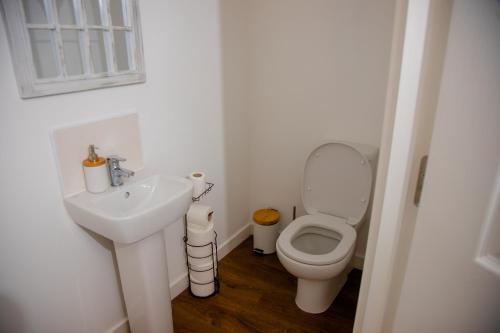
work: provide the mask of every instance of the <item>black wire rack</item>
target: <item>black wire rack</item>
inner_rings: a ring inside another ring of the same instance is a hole
[[[208,194],[212,189],[214,185],[215,184],[211,183],[207,182],[205,191],[198,196],[196,197],[192,197],[192,201],[195,202],[199,202],[201,198],[202,198]]]
[[[187,229],[187,214],[184,217],[185,234],[183,238],[185,246],[186,263],[188,271],[188,287],[190,295],[196,298],[209,298],[219,293],[220,287],[218,269],[217,234],[214,229],[214,241],[201,245],[194,245],[189,243]],[[214,291],[210,294],[206,296],[197,296],[192,291],[192,285],[208,285],[214,283]],[[210,257],[212,265],[210,268],[203,270],[194,269],[191,264],[191,259],[205,259]],[[206,282],[201,282],[193,281],[191,274],[193,272],[208,272],[208,270],[212,272],[213,279]],[[206,247],[210,247],[210,255],[200,257],[191,255],[188,250],[190,248],[204,248]],[[198,202],[212,190],[214,183],[207,183],[206,189],[203,193],[196,197],[192,197],[192,202]]]

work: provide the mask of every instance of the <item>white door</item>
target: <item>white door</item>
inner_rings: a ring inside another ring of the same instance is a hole
[[[500,208],[498,189],[500,181],[500,1],[455,1],[453,4],[449,36],[424,188],[402,285],[391,331],[408,333],[417,332],[455,333],[466,332],[500,332],[500,284],[499,267],[494,265],[500,262],[499,244]],[[478,263],[480,240],[484,241],[486,252],[490,251],[490,261],[483,265]],[[490,222],[490,229],[485,229]],[[481,237],[484,230],[486,237]]]

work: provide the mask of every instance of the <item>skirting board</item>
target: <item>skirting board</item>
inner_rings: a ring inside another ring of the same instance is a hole
[[[105,331],[105,333],[130,333],[130,329],[128,323],[128,318],[126,317],[124,317],[114,325],[112,327]]]
[[[237,231],[233,236],[228,239],[222,244],[218,246],[218,257],[220,261],[223,258],[235,248],[250,236],[252,229],[251,224],[247,224]],[[171,299],[173,299],[185,290],[188,286],[188,281],[187,272],[171,283],[170,284],[170,289]]]
[[[252,223],[248,223],[239,230],[231,237],[218,247],[219,261],[245,240],[253,233]],[[185,290],[188,286],[187,273],[170,283],[170,289],[171,299],[173,299]],[[125,317],[104,333],[130,333],[128,322],[128,318]],[[351,262],[353,267],[362,270],[364,262],[364,256],[362,256],[355,254]]]

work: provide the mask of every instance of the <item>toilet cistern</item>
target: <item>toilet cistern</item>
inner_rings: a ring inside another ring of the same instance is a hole
[[[132,171],[121,167],[119,163],[127,160],[122,157],[116,155],[112,155],[107,157],[107,163],[110,176],[111,186],[121,186],[124,182],[124,178],[128,178],[134,176],[135,173]]]

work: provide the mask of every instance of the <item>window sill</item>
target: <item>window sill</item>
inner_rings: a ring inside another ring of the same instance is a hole
[[[89,78],[56,82],[53,81],[49,82],[41,82],[28,86],[21,86],[19,91],[21,98],[25,99],[29,98],[74,92],[79,91],[84,91],[96,89],[141,83],[146,82],[146,77],[145,73],[127,73],[119,75],[115,74],[111,76],[105,76],[98,78]]]

